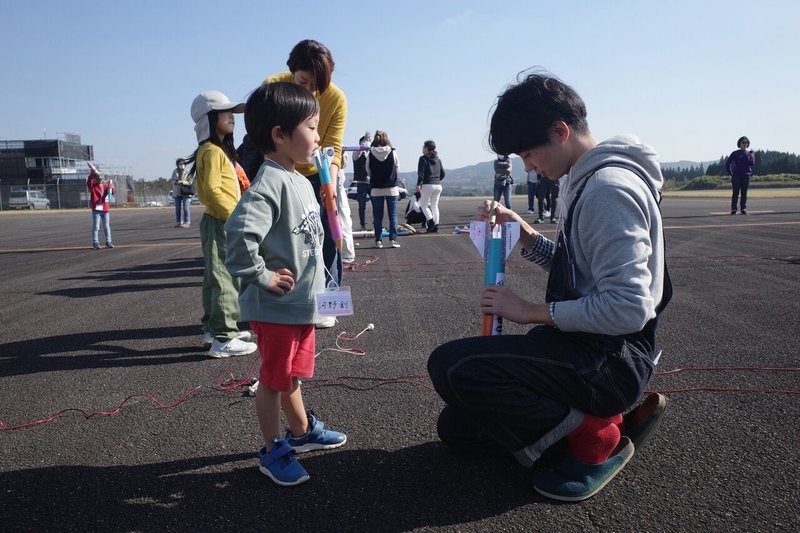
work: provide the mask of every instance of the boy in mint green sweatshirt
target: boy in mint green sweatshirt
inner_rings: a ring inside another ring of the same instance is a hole
[[[242,288],[239,299],[242,319],[249,320],[257,335],[262,360],[256,397],[256,410],[264,442],[259,451],[260,471],[280,485],[295,485],[308,480],[310,476],[295,458],[296,453],[339,447],[346,442],[346,434],[327,429],[304,405],[300,388],[300,379],[313,377],[315,346],[315,295],[324,289],[324,268],[322,257],[323,232],[318,203],[309,180],[295,170],[295,165],[309,162],[318,145],[319,104],[310,92],[292,83],[277,82],[262,85],[247,99],[245,123],[250,141],[265,157],[265,161],[225,225],[227,250],[226,267],[233,276],[242,278]],[[289,427],[284,438],[279,435],[282,409]]]

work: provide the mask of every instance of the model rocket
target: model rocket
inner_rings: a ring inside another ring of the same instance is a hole
[[[338,249],[341,250],[342,246],[342,233],[338,215],[338,209],[336,203],[336,187],[331,178],[329,169],[331,160],[334,155],[334,148],[330,147],[325,147],[314,152],[314,162],[319,172],[321,187],[324,194],[324,206],[326,210],[332,237],[336,242]]]
[[[519,222],[508,222],[504,224],[496,224],[494,220],[494,213],[497,203],[493,201],[488,222],[474,221],[470,222],[470,238],[480,253],[485,262],[484,281],[484,286],[504,284],[506,258],[509,256],[519,238],[520,231]],[[502,335],[502,317],[490,315],[483,315],[482,336]]]

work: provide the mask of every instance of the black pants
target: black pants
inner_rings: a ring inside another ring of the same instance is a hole
[[[549,326],[537,326],[526,335],[485,336],[452,341],[438,347],[429,357],[428,370],[434,387],[447,405],[441,414],[438,425],[439,435],[443,442],[466,450],[493,444],[513,454],[522,465],[531,466],[543,452],[579,426],[585,413],[608,417],[624,412],[634,404],[645,389],[654,369],[651,358],[620,338],[564,332]]]
[[[741,192],[740,209],[742,211],[746,210],[747,204],[747,196],[750,180],[749,176],[738,177],[734,176],[732,178],[732,198],[731,211],[737,211],[737,202]]]
[[[537,185],[538,205],[538,213],[539,219],[543,219],[543,214],[546,209],[550,211],[550,218],[555,219],[557,215],[557,201],[559,193],[559,187],[557,183],[547,178],[540,178],[540,179]]]

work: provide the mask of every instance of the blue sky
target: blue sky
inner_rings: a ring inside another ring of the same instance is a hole
[[[289,51],[301,39],[314,38],[329,46],[336,62],[334,81],[348,96],[349,108],[345,144],[354,144],[366,130],[385,129],[397,149],[402,171],[414,170],[424,139],[434,139],[447,169],[493,159],[486,142],[490,109],[497,95],[525,69],[541,66],[573,86],[588,104],[590,129],[599,140],[620,133],[636,133],[661,154],[662,161],[709,161],[731,152],[739,135],[748,135],[754,148],[800,152],[796,27],[800,16],[800,1],[578,1],[546,2],[535,0],[482,2],[467,0],[380,2],[253,1],[85,0],[2,0],[3,30],[0,34],[0,140],[52,138],[63,132],[79,134],[101,164],[129,167],[136,178],[153,179],[170,174],[176,157],[191,154],[196,144],[189,110],[192,99],[202,90],[217,89],[241,101],[268,75],[284,71]],[[237,144],[245,132],[242,119],[236,129]]]

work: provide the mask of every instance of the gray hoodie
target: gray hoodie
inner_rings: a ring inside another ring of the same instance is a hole
[[[321,246],[324,236],[320,216],[320,210],[309,180],[295,171],[291,174],[269,159],[262,166],[251,186],[244,194],[225,225],[227,254],[225,265],[233,277],[241,277],[242,285],[239,298],[242,320],[284,324],[311,324],[315,322],[315,294],[324,288],[324,271]],[[281,297],[266,291],[274,270],[286,267],[295,274],[295,287]]]
[[[562,330],[617,335],[639,332],[648,321],[656,316],[655,309],[662,297],[664,269],[664,246],[661,215],[655,198],[646,184],[634,171],[645,178],[659,198],[663,180],[656,152],[633,135],[621,135],[601,143],[581,156],[562,180],[562,225],[577,191],[585,181],[589,180],[575,207],[568,248],[576,266],[576,290],[583,296],[576,300],[557,302],[553,316],[557,327]],[[608,164],[624,166],[633,171],[612,166],[600,169]]]

